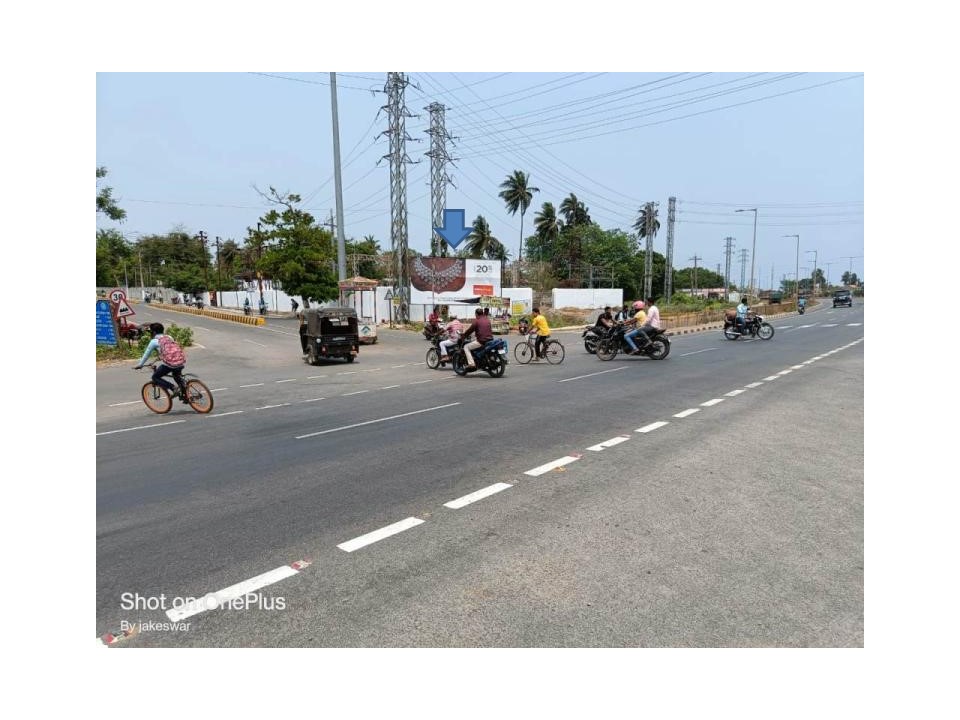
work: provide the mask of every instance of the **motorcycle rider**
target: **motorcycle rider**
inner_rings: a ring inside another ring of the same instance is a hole
[[[598,328],[609,329],[614,325],[614,320],[610,306],[605,306],[604,311],[597,317],[596,325]]]
[[[645,303],[639,300],[634,302],[632,307],[635,312],[634,317],[624,322],[624,325],[632,325],[633,329],[627,332],[624,337],[631,349],[630,354],[637,354],[639,351],[633,339],[640,333],[640,327],[645,324],[647,315],[644,311]]]
[[[746,318],[749,311],[749,307],[746,303],[745,297],[741,299],[736,309],[736,322],[738,331],[742,334],[745,330]]]
[[[649,334],[653,331],[661,328],[660,312],[658,308],[655,304],[655,298],[649,297],[646,302],[646,319],[643,325],[639,327],[637,337],[641,339],[641,348],[645,347],[650,344]]]
[[[440,317],[439,310],[440,310],[439,306],[434,306],[432,311],[428,317],[428,327],[430,331],[429,335],[436,335],[440,333],[439,325]]]
[[[440,358],[441,362],[446,362],[450,360],[449,355],[449,348],[454,345],[459,341],[463,327],[456,315],[452,315],[446,327],[446,331],[447,339],[443,340],[439,343],[440,349]]]
[[[472,334],[475,334],[475,340],[465,345],[464,348],[465,354],[469,368],[476,369],[476,364],[471,351],[482,347],[488,342],[494,339],[493,335],[491,322],[488,316],[484,316],[482,308],[475,309],[475,319],[466,329],[463,333],[464,338],[468,337]]]
[[[806,303],[806,298],[802,296],[798,299],[798,307],[801,313],[804,311]]]
[[[245,298],[244,303],[243,310],[245,315],[250,315],[251,310],[249,297]]]

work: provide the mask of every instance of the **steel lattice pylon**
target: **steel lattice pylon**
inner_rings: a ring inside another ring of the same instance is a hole
[[[443,227],[443,214],[446,204],[446,184],[454,184],[446,171],[446,163],[453,163],[454,159],[448,153],[446,147],[447,140],[452,140],[445,127],[445,106],[435,102],[425,108],[430,114],[430,128],[426,131],[430,138],[430,150],[424,154],[431,159],[431,227]],[[447,244],[436,232],[432,232],[432,255],[443,257],[448,255]]]
[[[404,91],[409,82],[404,73],[396,73],[390,72],[384,90],[388,98],[387,109],[389,149],[390,177],[391,217],[391,244],[394,260],[394,297],[400,297],[401,301],[395,316],[398,322],[406,323],[409,317],[409,278],[407,269],[408,241],[406,164],[411,162],[405,151],[406,140],[411,139],[405,131],[405,118],[414,116],[405,108]]]
[[[676,209],[676,197],[669,197],[668,202],[668,221],[667,234],[666,265],[664,282],[665,286],[664,292],[665,296],[665,300],[668,304],[672,296],[673,288],[673,257],[674,235],[674,229]]]

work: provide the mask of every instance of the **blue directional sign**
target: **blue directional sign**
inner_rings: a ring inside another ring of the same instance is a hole
[[[474,227],[469,227],[465,226],[465,210],[461,209],[444,209],[444,223],[443,227],[435,227],[434,229],[452,248],[456,249],[463,240],[472,233]]]
[[[102,344],[117,345],[117,339],[111,309],[111,303],[107,300],[96,300],[96,344]]]

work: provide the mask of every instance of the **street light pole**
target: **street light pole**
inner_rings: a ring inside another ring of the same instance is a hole
[[[257,222],[258,243],[257,247],[258,251],[258,264],[262,257],[262,249],[263,241],[261,227],[261,223]],[[260,299],[260,303],[262,306],[263,300],[262,279],[260,269],[256,267],[256,272],[258,283],[258,288]]]
[[[758,212],[757,208],[753,208],[749,209],[739,209],[734,212],[754,212],[753,242],[751,254],[751,265],[750,288],[750,295],[751,297],[755,295],[754,288],[754,275],[755,259],[756,237]]]
[[[217,287],[216,291],[217,307],[222,307],[220,289],[222,287],[221,282],[221,260],[220,262],[221,254],[221,239],[218,235],[215,239],[216,249],[217,271]]]
[[[203,253],[203,265],[204,273],[205,291],[208,291],[209,287],[208,270],[208,259],[206,242],[208,235],[202,230],[198,233],[197,237],[200,241]]]
[[[792,234],[788,235],[784,235],[783,237],[794,237],[797,239],[796,258],[796,272],[795,276],[796,280],[796,299],[799,299],[799,252],[800,238],[799,234]]]

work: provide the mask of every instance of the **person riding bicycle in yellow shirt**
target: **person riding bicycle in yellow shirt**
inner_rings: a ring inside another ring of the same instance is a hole
[[[532,321],[530,329],[531,335],[535,330],[537,337],[535,344],[536,359],[545,358],[544,345],[551,333],[549,326],[545,317],[540,313],[539,309],[535,307],[532,311]]]

